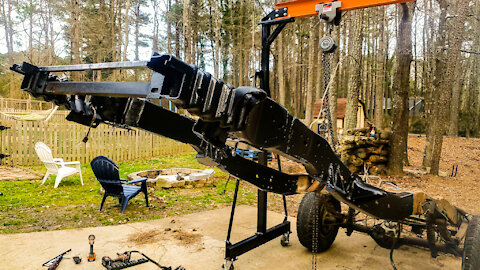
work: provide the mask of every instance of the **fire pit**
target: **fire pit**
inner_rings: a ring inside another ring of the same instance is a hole
[[[213,181],[214,170],[212,169],[201,170],[195,169],[173,168],[171,169],[149,170],[132,173],[128,175],[128,179],[132,180],[140,178],[148,178],[147,183],[152,183],[158,187],[165,188],[170,188],[185,187],[189,188],[194,187],[202,187],[211,184]]]

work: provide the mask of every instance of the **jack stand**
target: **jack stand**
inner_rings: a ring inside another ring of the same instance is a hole
[[[281,223],[271,228],[267,229],[267,196],[268,192],[260,190],[258,190],[257,225],[257,232],[252,236],[234,244],[230,242],[231,231],[232,227],[235,208],[238,192],[239,181],[237,180],[232,209],[226,242],[225,261],[223,268],[225,270],[233,270],[233,262],[241,255],[274,239],[283,235],[284,242],[288,242],[291,231],[290,228],[290,222],[286,219]],[[263,152],[259,154],[259,164],[267,164],[267,152]]]

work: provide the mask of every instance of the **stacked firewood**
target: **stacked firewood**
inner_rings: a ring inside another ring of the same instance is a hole
[[[360,129],[348,130],[345,135],[341,138],[339,151],[341,155],[341,159],[351,172],[355,173],[362,174],[366,171],[370,174],[376,175],[385,174],[387,169],[387,165],[389,152],[389,141],[392,133],[388,131],[380,131],[369,128],[362,128]]]

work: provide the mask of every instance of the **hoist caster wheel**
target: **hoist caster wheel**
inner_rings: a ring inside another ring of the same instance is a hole
[[[234,270],[234,266],[233,262],[227,261],[222,265],[221,269],[224,270]]]
[[[289,237],[289,233],[285,234],[283,234],[280,240],[281,246],[286,247],[290,245]]]

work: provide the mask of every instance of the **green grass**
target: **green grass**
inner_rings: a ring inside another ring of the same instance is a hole
[[[30,181],[0,181],[0,191],[4,193],[0,198],[0,233],[12,233],[86,227],[117,224],[163,218],[169,216],[186,214],[229,205],[232,201],[232,196],[235,185],[231,180],[224,192],[227,175],[216,168],[214,185],[206,187],[190,189],[159,189],[149,188],[149,200],[151,205],[147,209],[143,196],[139,195],[130,201],[124,214],[120,214],[120,208],[116,199],[109,197],[106,202],[102,212],[98,211],[103,193],[100,189],[100,184],[96,180],[89,165],[83,165],[82,172],[85,186],[80,185],[79,175],[70,176],[62,181],[57,189],[53,188],[55,176],[51,176],[43,186],[40,180]],[[130,173],[143,170],[173,168],[187,168],[202,169],[207,168],[197,162],[194,154],[184,154],[176,156],[164,156],[140,161],[119,163],[122,180]],[[242,185],[239,195],[239,204],[256,204],[256,190],[250,185]],[[45,173],[45,168],[39,166],[30,168],[41,173]]]

